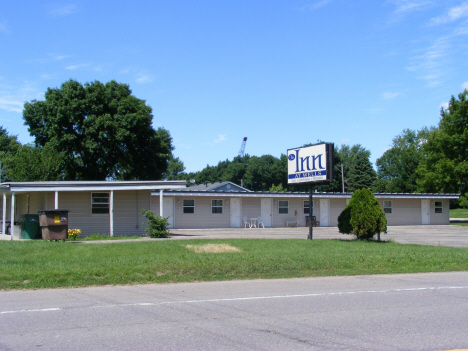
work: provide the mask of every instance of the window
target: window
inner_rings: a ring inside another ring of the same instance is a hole
[[[91,200],[92,214],[109,214],[109,193],[91,193]]]
[[[223,212],[223,200],[212,200],[212,214],[222,214]]]
[[[443,213],[443,202],[439,201],[436,201],[435,204],[435,213]]]
[[[183,213],[189,214],[190,213],[194,214],[194,199],[184,199],[183,202]]]
[[[392,201],[383,201],[383,207],[384,213],[389,214],[393,213],[392,212]]]
[[[279,207],[279,214],[288,214],[289,202],[290,201],[278,201]]]
[[[309,213],[309,201],[307,200],[305,201],[304,202],[304,207],[303,205],[304,210],[304,214],[308,215]],[[313,200],[312,202],[312,215],[313,213]]]

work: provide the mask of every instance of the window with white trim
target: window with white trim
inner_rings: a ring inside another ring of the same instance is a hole
[[[223,200],[214,200],[213,198],[212,203],[212,214],[222,214],[223,212]]]
[[[435,201],[435,213],[443,213],[443,202],[441,201]]]
[[[305,199],[303,207],[304,209],[304,214],[308,215],[309,213],[309,202],[310,201],[306,200]],[[313,200],[312,203],[312,215],[313,213],[313,209],[314,211],[313,204]]]
[[[194,204],[194,199],[183,199],[183,213],[186,214],[193,214],[194,212],[195,202]]]
[[[384,213],[389,214],[393,213],[392,212],[392,201],[388,200],[387,201],[383,201],[383,209]]]
[[[279,202],[278,200],[279,214],[288,214],[289,205],[289,201],[287,200],[280,200]]]
[[[109,195],[111,195],[107,192],[103,193],[104,192],[95,192],[91,193],[91,204],[92,214],[109,214]]]

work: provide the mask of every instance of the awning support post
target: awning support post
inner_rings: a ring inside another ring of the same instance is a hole
[[[163,208],[163,191],[161,188],[160,193],[160,215],[162,218],[164,213]]]
[[[313,200],[312,186],[313,185],[309,184],[309,231],[308,238],[306,239],[312,240],[313,238],[312,215],[313,211],[313,204],[312,200]]]
[[[110,206],[109,210],[110,220],[110,237],[113,237],[114,235],[114,216],[113,212],[114,208],[114,192],[112,189],[110,192]]]
[[[6,193],[3,193],[3,211],[2,228],[2,240],[6,239],[5,238],[6,226],[6,202],[7,200]]]
[[[15,192],[13,191],[11,195],[11,203],[10,220],[11,236],[11,240],[13,240],[14,229],[15,203]]]

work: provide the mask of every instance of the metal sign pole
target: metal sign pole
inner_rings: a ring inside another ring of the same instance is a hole
[[[312,240],[313,238],[312,218],[313,209],[312,194],[312,186],[313,185],[309,184],[309,231],[308,238],[306,239]]]

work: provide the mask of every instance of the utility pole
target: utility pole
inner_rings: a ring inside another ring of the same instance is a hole
[[[343,164],[341,164],[342,181],[342,193],[346,192],[344,190],[344,175],[343,168]]]

